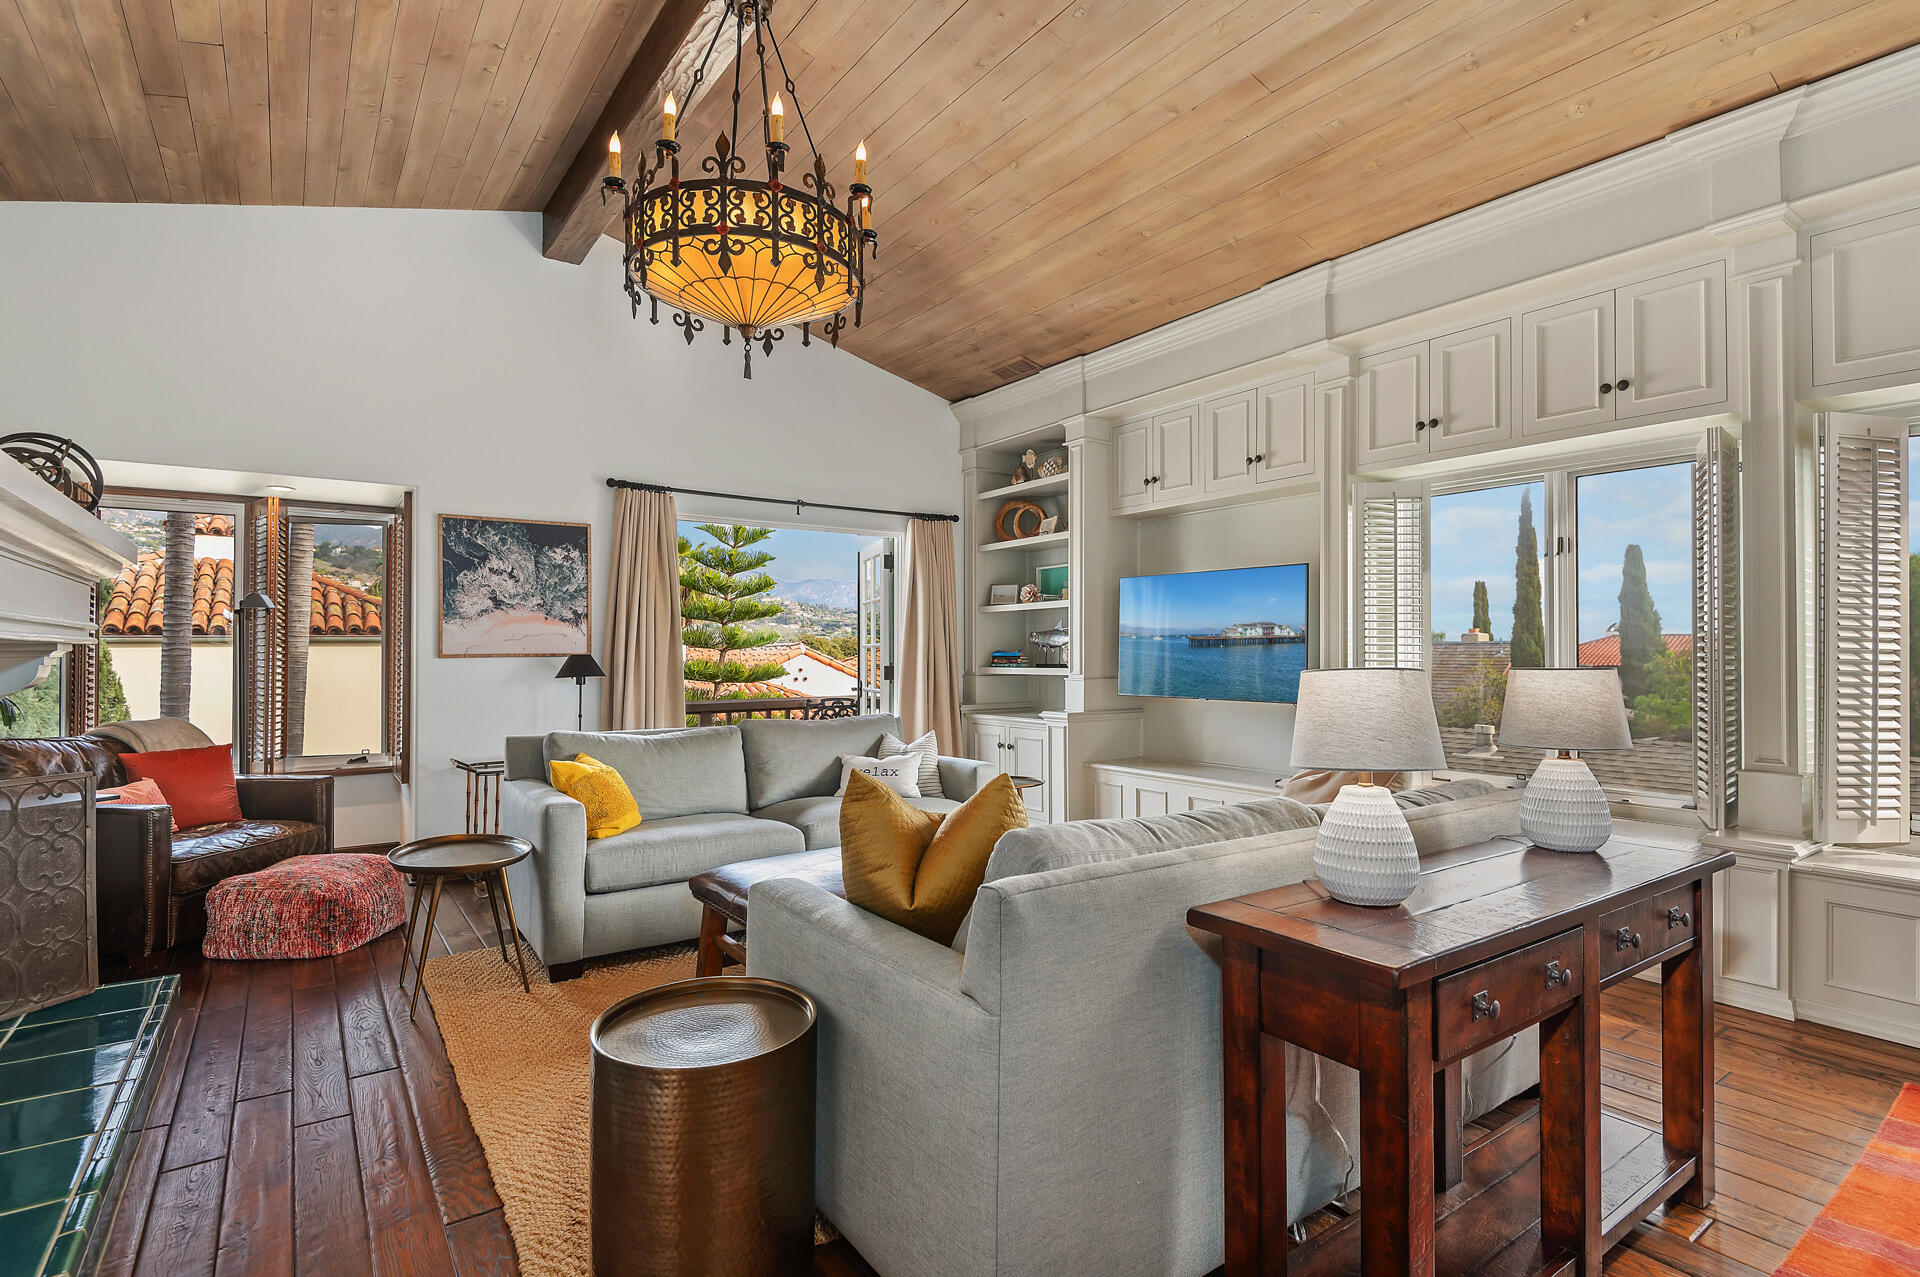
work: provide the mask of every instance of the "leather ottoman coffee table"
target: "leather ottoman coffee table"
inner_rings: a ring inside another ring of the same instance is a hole
[[[718,976],[728,962],[745,964],[745,935],[749,889],[756,882],[778,878],[800,878],[844,899],[845,895],[838,847],[732,863],[690,878],[689,889],[703,907],[697,954],[696,976]],[[740,935],[729,934],[731,928],[738,928]]]

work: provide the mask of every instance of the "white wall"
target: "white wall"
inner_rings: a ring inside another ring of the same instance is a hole
[[[0,203],[0,371],[11,427],[73,436],[99,458],[414,486],[416,761],[411,830],[423,835],[460,828],[464,788],[448,757],[498,756],[506,734],[538,732],[573,719],[574,685],[553,679],[558,658],[442,659],[435,656],[436,517],[440,512],[585,521],[593,524],[595,650],[602,650],[612,497],[607,476],[912,510],[955,510],[960,496],[955,423],[944,401],[847,354],[788,338],[742,381],[739,342],[723,348],[712,326],[687,349],[673,325],[631,320],[620,286],[619,246],[603,238],[583,267],[541,257],[539,215],[395,210]],[[341,786],[343,844],[403,836],[408,808],[384,778]],[[807,524],[871,530],[885,519],[808,510]],[[739,517],[778,520],[780,507],[739,507]],[[710,503],[682,502],[682,512],[721,513]]]
[[[1316,613],[1319,566],[1319,495],[1311,493],[1290,498],[1200,511],[1138,522],[1138,570],[1144,575],[1298,563],[1308,564],[1310,609],[1310,662],[1316,663],[1319,638],[1327,619]],[[1280,773],[1288,769],[1294,713],[1292,705],[1152,698],[1124,703],[1144,707],[1143,735],[1152,757],[1241,766]]]

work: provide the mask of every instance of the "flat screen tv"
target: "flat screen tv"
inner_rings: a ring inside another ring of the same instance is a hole
[[[1128,696],[1291,703],[1297,700],[1299,673],[1307,666],[1308,572],[1305,563],[1127,578],[1121,580],[1119,620],[1119,693]]]

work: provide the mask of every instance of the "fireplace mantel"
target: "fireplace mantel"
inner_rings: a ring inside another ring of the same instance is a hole
[[[0,454],[0,695],[35,683],[49,663],[73,645],[91,642],[95,636],[94,593],[99,578],[116,574],[134,561],[138,547],[129,537],[107,526],[13,459]]]

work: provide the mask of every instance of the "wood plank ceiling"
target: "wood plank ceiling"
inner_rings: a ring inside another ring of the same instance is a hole
[[[856,141],[869,142],[880,245],[863,327],[845,341],[860,356],[952,399],[967,396],[1199,310],[1307,266],[1645,143],[1686,125],[1920,41],[1920,4],[1905,0],[983,0],[779,0],[772,15],[816,140],[843,184]],[[655,27],[685,33],[701,5],[690,0],[0,0],[0,198],[550,209],[569,167],[604,148],[600,120],[630,76],[668,56],[642,47]],[[696,154],[708,147],[730,102],[710,92],[681,120],[681,140]]]

